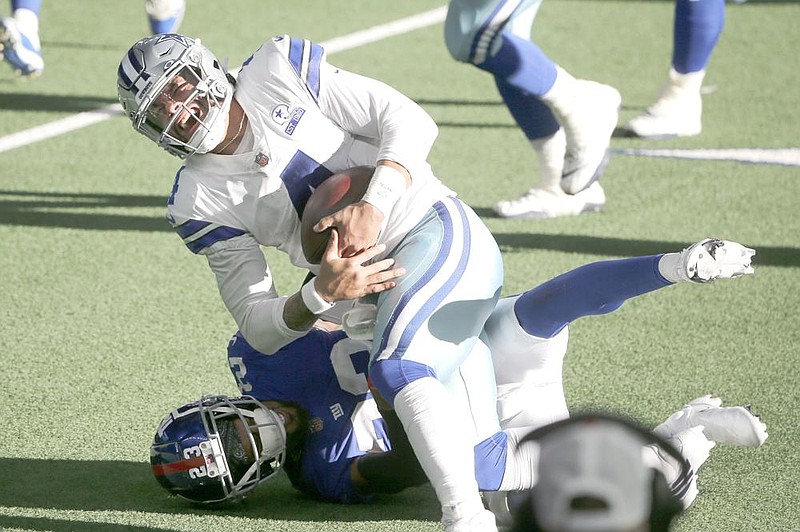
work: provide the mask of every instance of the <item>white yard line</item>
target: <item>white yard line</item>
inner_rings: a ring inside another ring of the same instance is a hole
[[[736,148],[732,149],[695,149],[691,150],[683,149],[618,149],[612,150],[612,154],[633,156],[660,157],[699,160],[712,160],[762,164],[769,164],[791,166],[800,166],[800,148],[779,148],[773,149]]]
[[[344,51],[436,24],[444,21],[446,13],[446,5],[438,8],[384,24],[379,25],[319,43],[326,49],[329,54]],[[5,136],[0,138],[0,153],[54,137],[91,125],[98,123],[122,114],[122,110],[119,104],[114,104],[95,110],[81,113]]]

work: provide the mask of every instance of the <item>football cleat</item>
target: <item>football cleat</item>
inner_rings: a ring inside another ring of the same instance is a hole
[[[484,510],[467,519],[449,520],[443,520],[444,532],[497,532],[497,527],[494,514],[488,510]]]
[[[28,77],[38,76],[43,72],[44,64],[41,52],[39,37],[35,34],[26,34],[21,31],[17,22],[13,17],[5,17],[0,20],[0,48],[2,52],[2,57],[20,75]]]
[[[535,188],[531,188],[521,197],[511,200],[504,200],[497,203],[494,208],[495,214],[499,217],[509,219],[542,219],[577,215],[590,212],[600,212],[607,201],[601,184],[596,182],[575,194],[566,194],[559,190],[553,191]]]
[[[645,138],[667,138],[679,136],[696,136],[702,131],[702,107],[701,86],[705,71],[686,74],[680,74],[671,68],[668,80],[659,97],[644,113],[634,118],[628,123],[627,128],[633,135]]]
[[[758,416],[753,414],[748,406],[723,407],[721,398],[712,397],[710,394],[693,400],[653,430],[655,434],[668,439],[678,433],[695,426],[703,426],[703,432],[707,438],[717,443],[748,447],[760,447],[768,437],[767,428]]]
[[[570,194],[574,194],[588,187],[600,177],[608,164],[610,139],[617,124],[621,95],[616,89],[608,85],[586,80],[576,80],[575,106],[568,115],[557,115],[566,134],[567,142],[561,186],[564,191]]]
[[[753,274],[754,270],[750,262],[756,251],[735,242],[722,240],[714,238],[707,238],[683,250],[680,255],[677,274],[681,279],[697,283],[708,283],[720,278],[724,279],[737,277],[747,274]]]
[[[694,501],[698,495],[697,474],[699,470],[709,457],[711,449],[717,444],[704,434],[702,425],[697,425],[670,436],[667,440],[688,462],[691,468],[689,477],[669,478],[677,476],[665,470],[663,465],[661,469],[667,476],[673,493],[679,498],[684,509],[688,508]]]
[[[145,7],[152,34],[177,33],[183,18],[185,11],[185,0],[146,0]]]

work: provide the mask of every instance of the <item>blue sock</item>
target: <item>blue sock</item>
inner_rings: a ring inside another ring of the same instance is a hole
[[[42,0],[12,0],[11,4],[12,12],[17,9],[25,9],[29,10],[33,12],[38,16],[41,8]]]
[[[556,78],[556,65],[537,45],[530,41],[516,36],[505,30],[499,37],[501,41],[501,45],[497,53],[489,57],[482,63],[475,66],[489,72],[499,79],[521,91],[537,96],[542,96],[552,88]]]
[[[573,321],[583,316],[605,314],[618,309],[627,299],[671,285],[659,272],[658,264],[662,254],[591,263],[562,274],[522,294],[515,303],[514,310],[520,324],[527,333],[542,338],[552,337]]]
[[[560,127],[558,122],[549,107],[538,97],[520,90],[495,75],[495,81],[500,94],[509,111],[528,139],[536,139],[548,137],[554,134]]]
[[[674,25],[672,67],[681,74],[696,72],[706,68],[724,27],[725,15],[725,0],[676,0]]]

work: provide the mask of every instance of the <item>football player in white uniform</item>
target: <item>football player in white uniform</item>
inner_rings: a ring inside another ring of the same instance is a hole
[[[531,29],[542,0],[450,0],[445,27],[445,42],[453,58],[473,65],[492,74],[504,103],[534,149],[539,165],[538,182],[519,198],[501,201],[495,206],[496,215],[507,218],[547,218],[600,210],[606,202],[601,185],[593,183],[603,172],[608,161],[607,149],[617,121],[620,95],[613,87],[585,80],[577,80],[546,55],[531,39]],[[644,137],[688,136],[700,133],[702,104],[700,89],[708,62],[723,28],[725,0],[676,0],[674,22],[672,67],[660,97],[644,114],[630,121],[627,128],[636,135]]]
[[[474,426],[463,416],[443,384],[477,346],[489,365],[490,355],[478,337],[502,290],[502,259],[495,240],[478,216],[435,176],[425,159],[439,130],[431,118],[414,102],[383,83],[330,66],[320,45],[287,36],[271,38],[244,62],[236,80],[228,76],[212,53],[193,38],[166,33],[136,42],[122,59],[118,71],[118,92],[124,109],[138,131],[184,161],[175,178],[168,204],[168,219],[190,250],[205,256],[216,277],[221,296],[249,344],[268,355],[301,336],[337,301],[372,295],[378,311],[370,368],[370,379],[397,412],[441,503],[445,530],[458,530],[468,522],[493,522],[493,516],[483,506],[473,470]],[[320,221],[319,230],[335,224],[332,240],[337,247],[320,266],[309,265],[302,252],[299,233],[301,214],[313,188],[336,172],[360,165],[377,166],[363,199]],[[292,296],[279,297],[260,246],[272,246],[286,253],[294,265],[314,271],[318,277]],[[469,384],[475,397],[494,396],[494,382],[485,379]],[[367,287],[356,281],[367,277]]]
[[[621,97],[618,91],[609,85],[575,78],[546,55],[538,45],[531,41],[531,27],[542,0],[450,0],[445,25],[445,43],[452,57],[459,61],[472,64],[492,75],[505,104],[535,151],[539,164],[538,183],[519,199],[498,202],[494,210],[498,216],[508,218],[545,218],[572,215],[601,210],[605,202],[605,194],[597,179],[602,175],[608,162],[608,146],[617,122]]]

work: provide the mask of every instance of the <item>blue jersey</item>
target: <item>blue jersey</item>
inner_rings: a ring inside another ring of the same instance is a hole
[[[344,332],[312,329],[309,333],[285,346],[271,356],[255,351],[238,332],[230,341],[228,351],[229,364],[242,394],[250,395],[261,401],[269,400],[298,403],[310,414],[310,431],[305,439],[299,464],[286,469],[294,488],[313,497],[334,502],[350,503],[368,500],[369,496],[358,491],[351,481],[350,468],[353,459],[370,451],[386,451],[391,448],[384,421],[368,388],[366,376],[369,355],[367,343],[348,338]]]

